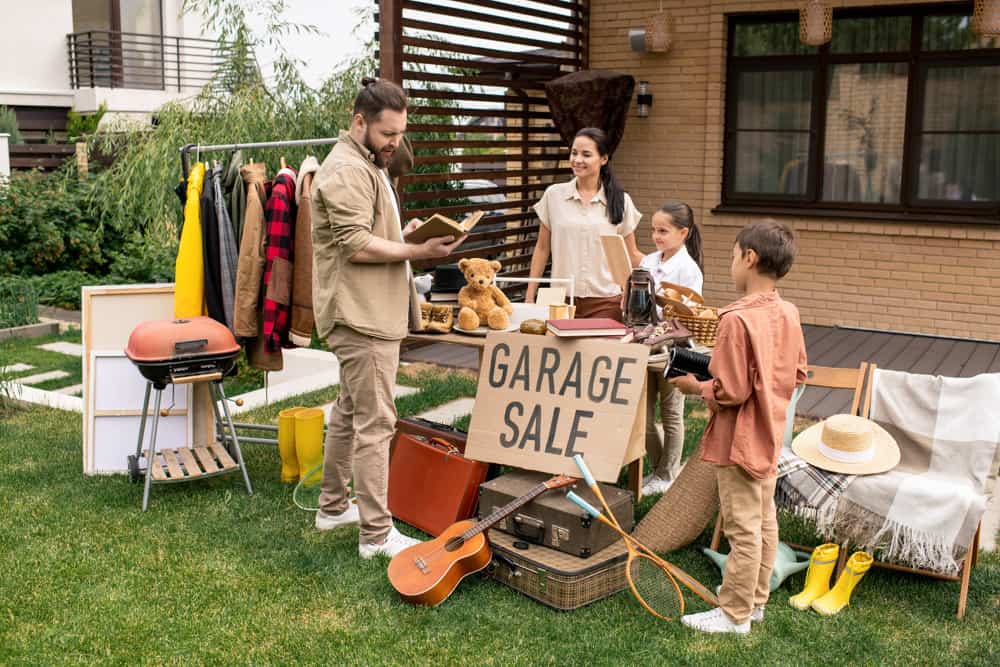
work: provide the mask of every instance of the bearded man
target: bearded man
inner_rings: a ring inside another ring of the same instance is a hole
[[[366,78],[356,99],[350,129],[340,134],[339,140],[319,169],[312,185],[313,299],[317,330],[340,362],[340,394],[331,412],[326,441],[319,511],[314,519],[317,530],[325,531],[360,523],[359,554],[363,559],[382,554],[390,557],[417,542],[395,529],[387,504],[388,463],[389,447],[396,421],[393,391],[399,362],[400,342],[408,333],[412,278],[408,260],[447,257],[465,238],[439,237],[418,245],[404,243],[403,236],[421,223],[413,219],[403,230],[396,196],[386,170],[402,142],[407,123],[407,96],[401,88],[391,82]],[[349,502],[348,485],[353,476],[357,503]]]

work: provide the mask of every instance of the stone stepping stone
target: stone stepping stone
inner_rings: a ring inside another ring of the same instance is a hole
[[[39,384],[51,380],[64,378],[69,376],[69,373],[61,370],[54,370],[16,379],[16,383],[30,385]]]
[[[59,342],[54,342],[36,346],[36,348],[77,357],[82,357],[83,351],[83,346],[80,344],[61,341]]]
[[[52,390],[58,393],[69,395],[78,395],[82,392],[83,386],[82,384],[78,384]]]
[[[17,373],[33,369],[34,366],[27,364],[21,363],[17,363],[12,365],[0,367],[0,374],[8,374]]]
[[[431,421],[447,425],[451,425],[454,421],[471,413],[475,402],[474,398],[462,398],[440,405],[416,416]]]

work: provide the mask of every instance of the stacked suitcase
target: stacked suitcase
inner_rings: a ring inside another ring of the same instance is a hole
[[[554,609],[571,610],[610,596],[628,587],[625,573],[627,549],[614,530],[589,517],[558,490],[545,493],[501,521],[487,532],[494,557],[488,569],[489,576]],[[471,516],[478,495],[478,513],[481,517],[521,496],[552,475],[518,470],[495,477],[498,466],[489,467],[464,459],[465,434],[447,426],[412,418],[399,420],[392,448],[389,483],[389,505],[394,516],[435,536],[453,522]],[[601,483],[602,492],[622,528],[630,533],[634,526],[633,493]],[[573,490],[593,505],[600,505],[593,493],[582,482]],[[473,479],[489,479],[476,488]],[[451,484],[441,483],[446,477]]]
[[[561,610],[574,609],[617,593],[627,587],[625,572],[627,552],[624,544],[613,530],[589,517],[559,491],[552,491],[541,496],[494,526],[488,533],[494,557],[488,572],[493,578],[546,605]],[[522,471],[513,471],[484,483],[480,490],[479,512],[481,516],[523,494],[531,487],[548,478],[548,474]],[[631,531],[634,523],[632,493],[602,483],[601,489],[616,518],[626,531]],[[582,482],[574,491],[595,505],[600,502]]]

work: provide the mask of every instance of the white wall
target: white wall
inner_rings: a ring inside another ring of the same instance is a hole
[[[3,1],[3,3],[3,20],[0,24],[0,104],[16,104],[69,105],[72,100],[70,94],[67,35],[72,32],[72,0],[32,0],[28,2]]]
[[[27,1],[2,0],[4,16],[0,28],[0,105],[39,106],[72,106],[82,113],[93,112],[101,101],[107,101],[110,111],[149,113],[169,100],[188,97],[190,93],[181,94],[159,91],[87,89],[75,91],[70,88],[67,37],[73,30],[72,0],[33,0]],[[163,10],[162,23],[165,36],[203,37],[200,15],[179,15],[183,0],[162,0]]]

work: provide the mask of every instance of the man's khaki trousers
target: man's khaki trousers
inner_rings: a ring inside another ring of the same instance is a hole
[[[393,392],[399,363],[400,342],[371,338],[345,326],[337,326],[327,340],[340,365],[340,394],[331,411],[325,447],[323,474],[319,506],[325,515],[340,514],[348,508],[348,485],[352,477],[360,516],[360,544],[383,543],[393,525],[387,502],[388,464],[390,443],[395,429],[396,415]]]
[[[724,532],[730,544],[730,553],[727,560],[719,600],[720,606],[733,622],[742,623],[748,620],[754,607],[764,605],[769,597],[769,582],[778,546],[778,529],[774,497],[776,478],[758,479],[751,476],[738,465],[716,467]]]

